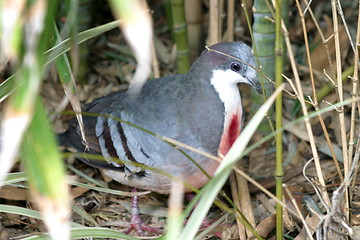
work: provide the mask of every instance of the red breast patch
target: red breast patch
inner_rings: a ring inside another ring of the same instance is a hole
[[[231,118],[230,123],[225,126],[223,134],[221,138],[221,140],[219,148],[219,152],[223,155],[225,156],[239,135],[240,133],[240,131],[241,115],[237,114],[233,114]]]

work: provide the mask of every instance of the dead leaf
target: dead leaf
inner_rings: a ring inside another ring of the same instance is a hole
[[[0,190],[0,198],[7,199],[7,200],[24,201],[30,201],[30,198],[28,194],[28,190],[24,188],[21,188],[13,186],[3,186]]]

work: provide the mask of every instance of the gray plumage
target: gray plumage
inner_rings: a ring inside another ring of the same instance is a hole
[[[237,73],[242,76],[240,82],[248,83],[258,90],[261,89],[255,70],[243,63],[215,52],[204,51],[201,56],[192,66],[187,74],[177,75],[150,80],[145,84],[138,96],[129,96],[127,92],[112,93],[104,97],[100,98],[85,106],[84,112],[98,113],[102,115],[109,115],[129,122],[159,135],[171,138],[213,155],[218,155],[220,142],[224,131],[224,122],[226,118],[224,103],[219,96],[219,90],[215,88],[211,82],[214,69],[225,71],[229,70],[234,62],[241,67]],[[176,177],[180,178],[196,187],[200,187],[209,180],[189,158],[169,144],[139,129],[111,118],[83,116],[86,136],[89,143],[89,150],[84,149],[76,119],[71,119],[68,130],[59,137],[62,145],[74,147],[77,151],[93,153],[101,153],[105,158],[114,157],[129,161],[134,161],[158,169]],[[171,179],[159,173],[128,164],[123,165],[111,162],[82,159],[86,163],[96,167],[107,168],[106,173],[115,180],[121,183],[135,187],[163,193],[168,193],[170,189]],[[231,55],[253,66],[255,65],[254,58],[249,47],[242,43],[220,43],[209,48]],[[215,172],[218,163],[197,153],[184,149],[186,153],[211,175]]]

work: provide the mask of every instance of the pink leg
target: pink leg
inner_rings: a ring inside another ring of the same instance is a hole
[[[128,234],[132,231],[131,230],[135,229],[138,235],[143,236],[146,232],[159,233],[159,234],[164,232],[160,229],[151,227],[142,222],[140,215],[139,206],[139,196],[133,196],[132,198],[131,215],[130,226],[123,231],[123,233]],[[137,189],[133,188],[135,189],[132,189],[132,192],[137,192]]]

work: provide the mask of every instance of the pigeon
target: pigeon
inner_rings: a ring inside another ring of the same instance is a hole
[[[85,153],[85,157],[79,159],[91,166],[104,169],[104,173],[117,182],[138,189],[148,190],[168,195],[174,177],[195,188],[200,188],[209,181],[209,177],[213,176],[220,163],[198,152],[189,149],[176,147],[160,137],[165,137],[183,143],[201,151],[216,156],[224,156],[240,134],[243,120],[243,108],[238,84],[242,83],[252,86],[257,92],[262,93],[261,84],[257,77],[255,58],[250,47],[243,42],[222,42],[206,48],[187,73],[153,79],[146,82],[139,93],[135,95],[127,91],[113,92],[84,106],[83,111],[92,115],[83,115],[84,128],[87,144],[82,141],[79,124],[75,117],[70,120],[68,130],[59,135],[60,145],[69,147],[78,152]],[[133,197],[133,214],[130,226],[125,232],[135,229],[140,235],[145,231],[157,231],[142,223],[139,215],[138,204],[138,197]],[[86,158],[86,153],[93,154],[102,154],[104,161]],[[186,193],[191,190],[185,187]]]

